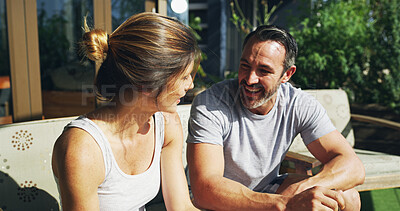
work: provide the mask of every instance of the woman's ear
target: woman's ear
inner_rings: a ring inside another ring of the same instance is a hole
[[[281,83],[285,83],[290,80],[290,79],[292,76],[296,71],[296,66],[294,65],[290,67],[285,73],[282,77]]]
[[[154,93],[149,91],[148,91],[144,91],[140,93],[147,97],[149,97]]]
[[[140,90],[139,92],[140,94],[145,96],[148,97],[152,97],[156,96],[157,91],[155,90],[149,89],[144,87],[140,87],[139,90]]]

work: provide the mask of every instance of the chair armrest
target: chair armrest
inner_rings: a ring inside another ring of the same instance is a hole
[[[370,123],[386,127],[392,128],[396,130],[400,130],[400,123],[384,119],[380,118],[373,117],[364,115],[356,114],[351,114],[351,119],[357,121]]]
[[[313,175],[312,170],[313,168],[321,166],[321,162],[315,158],[313,157],[290,151],[289,152],[288,151],[284,160],[291,162],[293,162],[295,166],[295,170],[294,172],[298,174],[306,174],[311,176]]]

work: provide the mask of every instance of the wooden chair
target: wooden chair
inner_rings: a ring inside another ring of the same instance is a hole
[[[336,128],[346,137],[350,145],[354,147],[354,133],[351,124],[352,121],[360,121],[400,130],[400,123],[378,118],[355,114],[351,114],[347,94],[342,90],[306,90],[311,94],[323,105]],[[366,178],[364,184],[356,187],[357,191],[365,191],[377,189],[382,189],[400,187],[400,156],[393,155],[366,150],[354,149],[356,153],[363,163],[366,171]],[[321,163],[311,155],[303,143],[300,136],[295,138],[295,139],[285,159],[285,161],[282,165],[281,172],[293,172],[302,174],[315,175],[321,167]]]

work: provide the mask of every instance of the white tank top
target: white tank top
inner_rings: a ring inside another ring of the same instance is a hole
[[[66,125],[65,129],[73,127],[81,128],[92,136],[99,146],[103,154],[105,169],[105,179],[98,188],[98,193],[100,209],[102,211],[122,211],[145,210],[145,204],[147,203],[157,195],[160,187],[160,155],[164,140],[164,121],[162,113],[158,112],[154,114],[155,128],[155,150],[152,163],[146,171],[137,175],[129,175],[124,173],[119,167],[116,161],[109,143],[103,132],[101,130],[93,121],[83,116],[80,117]]]

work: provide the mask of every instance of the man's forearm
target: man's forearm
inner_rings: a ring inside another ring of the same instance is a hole
[[[326,187],[332,189],[345,190],[353,188],[358,185],[363,184],[365,176],[365,171],[363,166],[360,160],[356,157],[347,157],[343,155],[338,155],[328,162],[324,164],[323,170],[316,175],[305,180],[303,185],[301,189],[303,190],[313,186],[321,186]]]
[[[287,197],[275,194],[258,193],[251,190],[241,184],[223,177],[207,178],[193,185],[192,191],[194,196],[195,205],[202,209],[219,210],[284,210],[288,199]]]

